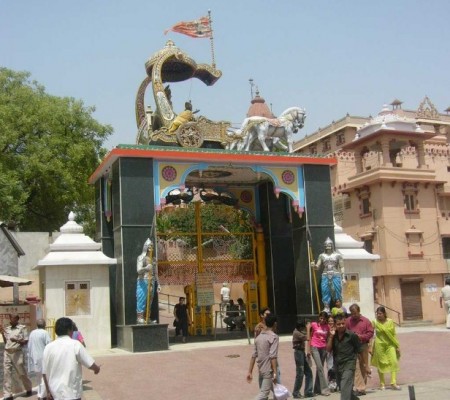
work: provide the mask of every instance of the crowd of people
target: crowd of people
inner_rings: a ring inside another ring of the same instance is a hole
[[[294,399],[303,398],[312,398],[317,395],[328,396],[335,391],[339,391],[341,400],[355,400],[366,394],[367,381],[371,374],[371,366],[376,367],[379,375],[380,390],[386,390],[385,374],[390,373],[390,390],[402,390],[395,379],[399,370],[400,346],[396,334],[394,322],[387,315],[384,307],[378,307],[376,311],[376,319],[372,321],[362,315],[358,304],[352,304],[348,311],[337,301],[329,314],[325,311],[320,312],[317,321],[310,322],[305,320],[297,322],[292,338],[292,343],[296,373],[292,395]],[[255,348],[251,359],[246,381],[251,382],[254,365],[257,364],[259,368],[259,383],[260,391],[257,400],[267,400],[270,392],[277,384],[281,384],[278,356],[278,337],[276,333],[276,318],[267,307],[260,311],[260,322],[255,328]],[[315,364],[315,376],[311,367]],[[300,393],[303,386],[303,395]]]
[[[316,367],[316,380],[315,393],[327,396],[331,391],[340,390],[342,400],[353,400],[366,394],[367,381],[371,374],[371,366],[376,367],[379,375],[380,383],[380,391],[385,389],[385,373],[391,373],[390,388],[394,390],[402,389],[397,385],[396,376],[399,369],[400,346],[396,335],[394,322],[388,318],[384,307],[379,307],[376,311],[376,319],[372,321],[360,314],[359,304],[352,304],[349,309],[349,314],[345,311],[340,303],[332,310],[333,315],[329,318],[326,324],[324,319],[326,315],[319,313],[319,323],[311,323],[308,336],[311,341],[311,349],[319,343],[321,349],[324,341],[317,342],[316,336],[320,335],[322,340],[325,336],[325,357],[313,357]],[[327,377],[324,371],[325,359],[327,366]],[[333,313],[337,307],[339,312]],[[320,324],[320,328],[315,327]]]
[[[68,318],[61,318],[56,321],[55,326],[56,340],[52,341],[46,329],[45,320],[39,318],[36,322],[37,328],[28,335],[26,326],[18,323],[20,319],[18,314],[10,314],[9,318],[10,324],[5,328],[0,325],[0,331],[5,345],[4,358],[4,380],[3,384],[4,400],[14,400],[13,385],[16,375],[21,381],[25,389],[25,397],[30,397],[33,393],[31,381],[28,376],[24,358],[24,347],[28,345],[29,372],[35,372],[37,381],[37,397],[41,400],[66,400],[81,399],[83,390],[82,385],[82,365],[97,374],[100,372],[100,368],[89,354],[85,348],[84,338],[74,322]]]

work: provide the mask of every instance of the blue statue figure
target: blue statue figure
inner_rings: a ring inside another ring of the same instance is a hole
[[[147,309],[147,303],[149,308],[149,314],[155,293],[160,291],[160,287],[158,283],[158,277],[157,264],[156,260],[153,256],[153,242],[148,238],[144,244],[142,252],[137,259],[137,275],[138,273],[136,288],[136,299],[137,323],[142,324],[146,323],[145,313]]]
[[[317,263],[312,262],[312,267],[319,271],[323,266],[321,281],[321,285],[322,301],[324,305],[324,311],[330,313],[330,303],[339,300],[342,302],[342,285],[346,283],[344,265],[342,256],[338,253],[334,251],[334,245],[331,239],[327,238],[324,244],[325,251],[319,255]]]

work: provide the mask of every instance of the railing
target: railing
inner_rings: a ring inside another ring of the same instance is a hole
[[[167,306],[167,312],[172,315],[171,308],[173,311],[173,309],[178,302],[180,296],[159,292],[161,293],[158,293],[159,300],[159,304]],[[212,304],[213,308],[218,308],[221,310],[222,303],[216,303]],[[173,298],[174,296],[176,300],[173,304],[171,301],[172,296]],[[162,300],[163,298],[167,298],[167,300]]]
[[[399,327],[401,326],[400,317],[401,313],[400,312],[389,307],[385,305],[377,303],[374,303],[375,305],[384,307],[385,308],[397,314],[398,323],[394,321],[395,325],[396,323]]]
[[[170,315],[171,311],[171,306],[172,308],[173,309],[178,302],[180,296],[169,294],[164,293],[160,292],[161,293],[158,293],[159,304],[162,304],[167,306],[167,311]],[[176,299],[175,303],[171,303],[170,301],[171,297],[173,297]],[[167,296],[167,300],[166,301],[162,301],[163,298],[166,298]]]

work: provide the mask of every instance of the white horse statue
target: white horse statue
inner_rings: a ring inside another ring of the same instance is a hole
[[[264,151],[271,151],[275,147],[293,153],[293,134],[303,127],[306,116],[305,109],[298,107],[292,107],[285,110],[277,119],[271,119],[257,116],[246,118],[243,122],[240,130],[234,133],[237,139],[237,150],[243,150],[248,151],[253,149],[252,145],[257,138],[261,146]],[[280,140],[285,139],[287,145]],[[267,142],[271,142],[270,149]],[[234,147],[232,143],[229,147]]]

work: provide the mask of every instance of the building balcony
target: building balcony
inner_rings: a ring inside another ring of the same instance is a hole
[[[444,183],[441,181],[436,181],[436,174],[435,170],[427,169],[414,169],[383,166],[378,166],[364,171],[348,178],[348,181],[345,188],[342,192],[346,192],[359,187],[366,185],[368,186],[374,183],[385,182],[389,182],[393,183],[398,181],[402,182],[404,181],[430,183],[430,182],[437,183]]]

